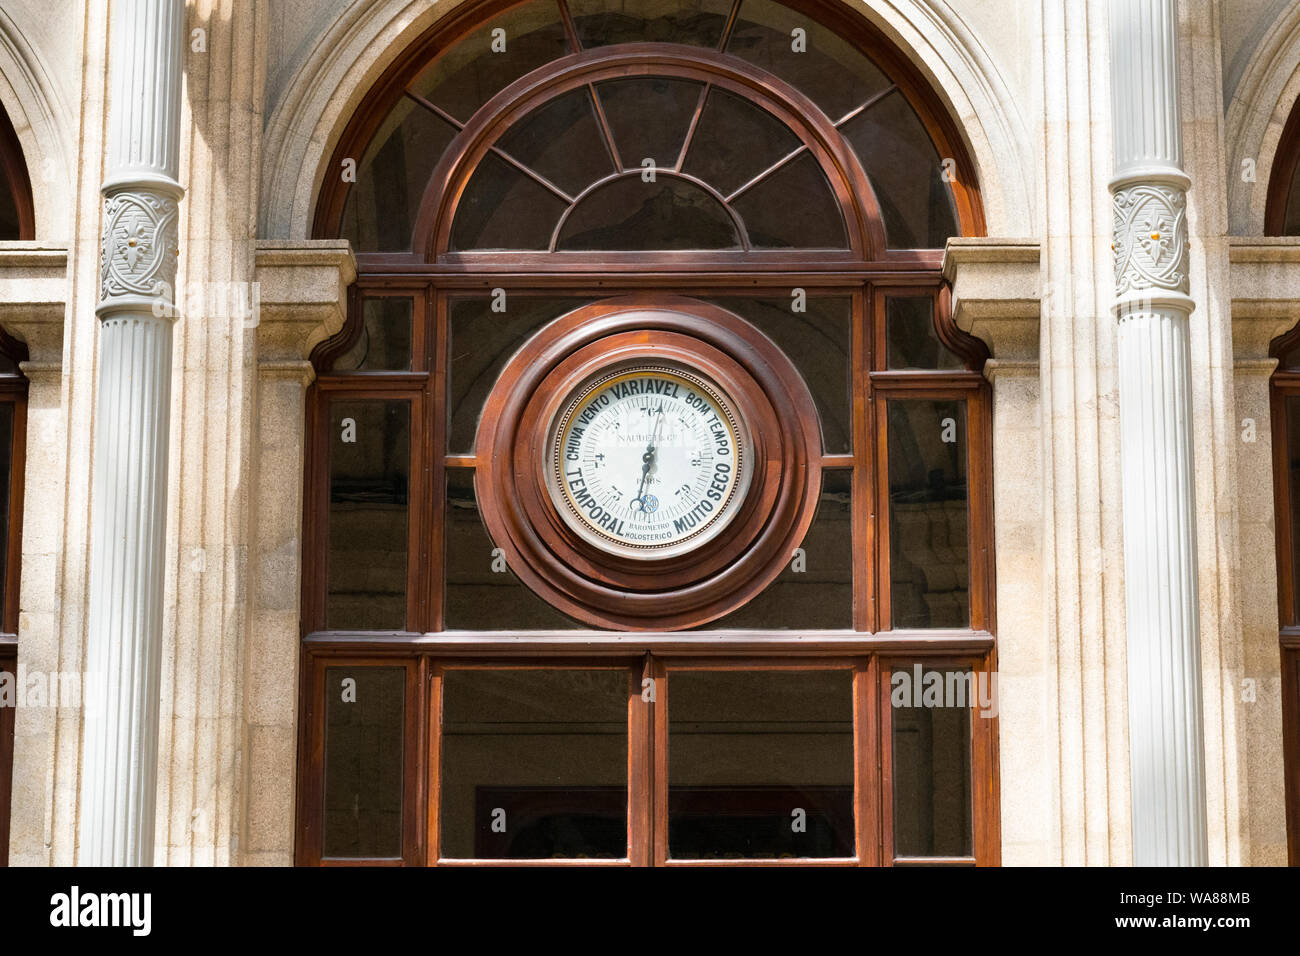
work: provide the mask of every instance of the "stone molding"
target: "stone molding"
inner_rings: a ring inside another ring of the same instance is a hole
[[[341,330],[346,319],[347,289],[356,278],[356,262],[347,240],[260,240],[256,244],[255,277],[259,289],[260,315],[257,331],[259,369],[283,368],[284,364],[308,361],[315,347]]]
[[[28,346],[30,362],[41,365],[61,365],[68,278],[68,251],[66,246],[30,241],[0,241],[0,326]]]
[[[980,238],[953,238],[948,241],[943,262],[943,273],[951,286],[951,306],[954,322],[961,329],[985,342],[1001,367],[1038,363],[1041,304],[1041,244],[1036,238]]]
[[[1300,318],[1300,237],[1229,237],[1229,288],[1231,299],[1232,333],[1234,364],[1240,366],[1255,361],[1271,360],[1269,353],[1271,342],[1292,329]]]

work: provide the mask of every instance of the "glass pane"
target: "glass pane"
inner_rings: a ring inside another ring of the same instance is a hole
[[[716,47],[720,40],[731,6],[731,0],[569,0],[568,5],[573,17],[579,41],[584,48],[630,42],[661,42]]]
[[[473,481],[473,468],[448,468],[447,473],[445,524],[445,624],[448,629],[487,630],[532,629],[573,629],[575,625],[520,582],[490,538],[479,514]]]
[[[774,172],[735,199],[732,205],[745,224],[753,248],[846,249],[848,242],[840,207],[820,166],[811,154],[805,153]]]
[[[4,622],[6,609],[5,605],[7,576],[7,563],[9,536],[10,493],[12,485],[14,425],[15,406],[11,401],[0,402],[0,622]],[[0,631],[4,625],[0,623]]]
[[[969,547],[967,513],[967,444],[965,403],[961,401],[888,400],[888,467],[890,487],[889,535],[890,539],[890,590],[893,628],[969,628]]]
[[[811,671],[697,672],[673,671],[668,678],[669,856],[676,859],[744,859],[852,857],[854,852],[852,675],[847,671]]]
[[[794,363],[813,395],[820,419],[824,450],[830,454],[846,453],[852,450],[852,349],[853,305],[849,297],[808,296],[802,301],[803,311],[795,311],[796,301],[793,296],[781,298],[717,298],[710,301],[739,315],[755,326],[776,344]]]
[[[944,179],[942,161],[920,119],[900,91],[890,94],[845,124],[841,130],[861,161],[880,206],[889,248],[942,248],[948,238],[958,234],[956,211],[949,185]]]
[[[852,587],[853,550],[852,546],[851,469],[824,471],[821,499],[814,521],[795,554],[775,582],[741,608],[706,626],[711,629],[849,629],[853,628]]]
[[[1292,593],[1298,597],[1292,600],[1300,608],[1300,396],[1288,395],[1286,399],[1287,463],[1291,510],[1290,514],[1292,546]],[[1296,622],[1300,622],[1300,611],[1296,611]]]
[[[330,403],[330,480],[328,584],[326,622],[330,630],[402,630],[406,627],[408,527],[408,498],[410,463],[410,405],[408,401],[342,400]]]
[[[886,305],[887,368],[892,369],[937,369],[944,370],[965,368],[962,360],[943,345],[934,329],[933,314],[933,298],[926,296],[916,297],[888,297]]]
[[[1300,163],[1297,163],[1289,189],[1283,224],[1282,234],[1288,236],[1295,236],[1300,235]]]
[[[449,359],[448,390],[449,423],[448,454],[469,454],[473,452],[477,427],[484,403],[505,364],[534,333],[554,319],[588,303],[590,299],[571,297],[532,297],[508,291],[499,311],[493,310],[494,298],[487,295],[451,299],[449,306]]]
[[[482,160],[470,179],[457,207],[451,237],[451,250],[548,250],[555,226],[569,204],[541,184],[494,154],[489,154]]]
[[[505,11],[454,44],[437,58],[411,85],[410,89],[464,123],[494,95],[527,73],[569,52],[557,4],[548,0],[538,0]]]
[[[607,81],[596,86],[607,122],[624,168],[641,169],[644,159],[651,159],[657,168],[675,168],[699,100],[702,84],[692,81],[659,77],[644,77]]]
[[[338,858],[396,858],[402,855],[403,752],[406,670],[400,667],[329,667],[325,673],[324,813],[323,856]]]
[[[19,218],[16,202],[7,177],[0,170],[0,240],[16,240],[20,238]]]
[[[644,182],[639,174],[619,179],[592,192],[574,210],[563,227],[557,248],[564,250],[615,250],[626,251],[740,249],[741,242],[733,220],[721,204],[700,187],[660,171],[655,182]]]
[[[891,83],[872,62],[845,39],[803,14],[768,0],[745,0],[725,51],[742,58],[779,77],[812,99],[833,120],[838,120],[872,96],[889,87]],[[795,28],[805,30],[805,50],[796,50]]]
[[[531,113],[506,133],[496,144],[511,156],[574,197],[598,179],[617,172],[596,118],[590,94],[585,87],[557,97]]]
[[[402,97],[373,137],[357,167],[355,183],[350,187],[343,211],[341,236],[350,240],[357,251],[401,251],[410,249],[413,229],[424,192],[437,162],[457,131],[453,126],[407,97]]]
[[[895,670],[891,679],[892,754],[895,857],[963,857],[972,855],[972,821],[970,729],[971,708],[992,697],[970,671],[923,670],[918,664],[912,668]]]
[[[362,328],[358,339],[348,351],[334,362],[333,371],[385,370],[406,371],[411,370],[412,326],[413,304],[410,298],[380,297],[364,299],[362,306]]]
[[[443,681],[441,855],[453,859],[537,859],[558,858],[625,859],[628,853],[627,806],[629,674],[625,671],[560,669],[470,670],[447,670]]]
[[[716,88],[710,91],[688,151],[682,171],[698,178],[726,197],[800,146],[801,142],[792,131],[770,114],[747,100],[726,91]]]

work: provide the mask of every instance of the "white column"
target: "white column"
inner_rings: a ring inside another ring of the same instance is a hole
[[[1177,67],[1177,10],[1175,0],[1110,0],[1115,175],[1112,183],[1123,489],[1129,716],[1134,865],[1207,865],[1206,817],[1188,322],[1195,303],[1189,296],[1186,194],[1191,182],[1183,170]]]
[[[100,276],[100,339],[93,474],[89,614],[86,659],[88,700],[82,765],[79,862],[86,866],[153,864],[166,507],[173,308],[171,302],[178,251],[178,203],[184,191],[177,181],[185,0],[114,0],[110,37],[110,104]]]

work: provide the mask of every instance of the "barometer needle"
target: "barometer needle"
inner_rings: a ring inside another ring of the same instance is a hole
[[[649,473],[655,462],[656,453],[655,445],[663,418],[663,407],[662,402],[656,414],[656,423],[646,450],[642,457],[643,462],[641,482],[638,487],[638,494],[629,504],[639,504],[641,512],[645,512],[644,489]]]

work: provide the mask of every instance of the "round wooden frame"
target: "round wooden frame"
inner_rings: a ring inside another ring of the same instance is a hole
[[[494,542],[505,551],[508,565],[524,583],[561,611],[597,627],[626,630],[672,630],[702,625],[741,606],[778,576],[814,519],[821,483],[820,424],[814,401],[797,370],[774,344],[746,321],[718,306],[681,296],[636,294],[578,309],[548,324],[507,364],[486,404],[476,439],[481,463],[474,480],[481,514]],[[753,461],[749,487],[732,521],[717,535],[689,553],[651,559],[614,556],[576,534],[558,513],[546,486],[545,471],[551,421],[572,390],[604,368],[638,359],[674,362],[692,368],[717,383],[735,403],[750,432]]]

